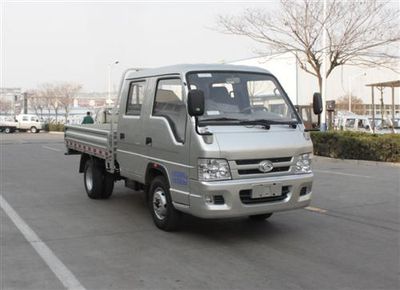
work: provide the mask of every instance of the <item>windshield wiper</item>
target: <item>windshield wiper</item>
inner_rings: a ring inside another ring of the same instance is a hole
[[[298,122],[296,121],[280,121],[276,120],[260,119],[256,119],[254,120],[247,120],[240,122],[240,124],[249,125],[262,125],[266,127],[268,130],[270,127],[270,125],[288,125],[293,128],[295,129],[297,126]]]
[[[238,123],[241,125],[258,125],[263,126],[266,130],[270,129],[270,123],[265,120],[261,119],[257,120],[243,120]]]
[[[214,125],[258,125],[262,126],[266,129],[270,129],[271,124],[272,125],[288,125],[293,128],[296,128],[298,123],[295,121],[281,121],[262,119],[258,119],[252,120],[246,119],[230,118],[224,117],[220,117],[218,118],[212,118],[201,120],[199,120],[199,126]]]
[[[199,126],[212,125],[227,124],[224,122],[228,122],[228,124],[232,124],[232,122],[234,122],[233,124],[236,124],[241,121],[241,119],[233,118],[221,117],[217,117],[219,118],[211,118],[200,120],[199,121]]]

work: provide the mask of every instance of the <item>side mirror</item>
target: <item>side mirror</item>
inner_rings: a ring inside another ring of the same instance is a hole
[[[314,114],[318,115],[322,113],[323,109],[322,98],[320,93],[316,92],[313,95],[313,110]]]
[[[188,94],[188,112],[190,116],[200,116],[204,114],[204,92],[200,90],[190,90]]]

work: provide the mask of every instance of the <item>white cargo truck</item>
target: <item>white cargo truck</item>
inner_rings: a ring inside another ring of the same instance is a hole
[[[6,133],[12,133],[18,130],[19,131],[29,131],[32,133],[39,133],[41,129],[42,131],[44,128],[44,122],[40,121],[39,117],[35,115],[31,114],[20,114],[16,116],[15,120],[11,117],[5,118],[4,120],[0,120],[0,130]]]
[[[81,154],[79,172],[84,174],[84,184],[88,197],[95,199],[105,199],[111,197],[115,180],[124,180],[127,187],[144,191],[156,226],[164,230],[172,230],[177,227],[182,212],[204,218],[222,218],[248,216],[253,220],[265,220],[275,212],[305,207],[311,202],[313,175],[311,168],[312,148],[310,137],[293,105],[276,78],[266,70],[255,67],[228,65],[179,65],[157,69],[139,70],[128,70],[123,77],[119,94],[117,123],[81,125],[65,125],[65,142],[68,154]],[[317,98],[315,107],[321,111],[321,100]]]

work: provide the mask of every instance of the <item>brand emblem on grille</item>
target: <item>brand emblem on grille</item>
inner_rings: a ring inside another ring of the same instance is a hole
[[[258,169],[262,172],[269,172],[274,168],[272,162],[268,160],[264,160],[259,163]]]

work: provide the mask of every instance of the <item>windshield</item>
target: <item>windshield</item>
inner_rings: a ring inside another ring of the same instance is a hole
[[[205,101],[205,108],[204,115],[198,118],[200,122],[210,120],[223,122],[235,120],[262,120],[274,122],[294,122],[298,123],[298,118],[296,113],[288,98],[275,78],[271,75],[255,73],[235,72],[200,72],[196,73],[189,73],[188,78],[189,88],[192,90],[196,89],[204,91]]]

